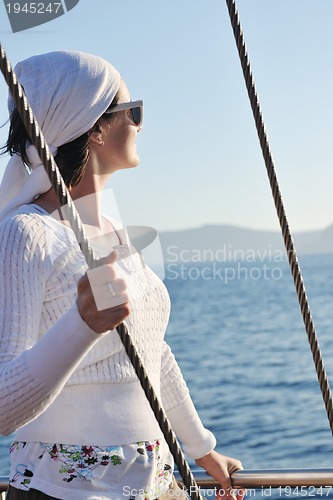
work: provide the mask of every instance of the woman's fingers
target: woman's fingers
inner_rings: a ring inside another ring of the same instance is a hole
[[[236,491],[236,496],[237,500],[243,500],[243,499],[246,495],[246,490],[245,488],[241,488],[237,490]]]
[[[83,319],[92,329],[98,333],[102,333],[108,330],[112,330],[117,326],[129,315],[128,298],[126,282],[117,275],[117,270],[115,263],[118,257],[117,252],[112,252],[109,256],[101,260],[98,267],[88,270],[86,274],[78,281],[78,294],[77,303],[79,311]]]
[[[223,489],[223,488],[217,491],[216,498],[218,500],[243,500],[243,499],[246,494],[246,490],[244,489],[236,489],[232,487],[227,487],[229,488]]]
[[[88,270],[87,274],[98,312],[115,307],[128,302],[128,297],[126,293],[126,286],[125,281],[117,277],[115,262],[118,257],[117,252],[112,252],[108,257],[100,260],[99,266]]]
[[[232,485],[230,476],[237,470],[242,470],[243,467],[240,461],[220,454],[213,450],[204,457],[196,460],[196,464],[205,469],[208,474],[218,481],[221,487],[216,493],[217,500],[242,500],[244,493],[233,488]]]
[[[104,277],[102,282],[98,281],[93,273],[94,270],[87,273],[97,310],[101,311],[119,306],[128,302],[128,296],[126,290],[126,284],[124,280],[120,279],[116,279],[110,280]]]

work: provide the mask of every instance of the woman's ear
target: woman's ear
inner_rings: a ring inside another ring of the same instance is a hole
[[[105,146],[104,145],[104,141],[102,139],[102,135],[100,131],[95,131],[90,134],[89,140],[101,147]]]

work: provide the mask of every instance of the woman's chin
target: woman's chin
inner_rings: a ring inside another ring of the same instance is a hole
[[[140,157],[137,155],[135,155],[129,165],[129,168],[133,168],[137,167],[140,163]]]
[[[113,173],[114,172],[116,171],[129,169],[137,167],[140,164],[140,160],[139,156],[134,156],[136,157],[129,158],[125,161],[120,163],[119,162],[117,166],[112,168]]]

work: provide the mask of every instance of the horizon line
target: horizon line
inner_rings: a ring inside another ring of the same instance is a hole
[[[228,223],[205,223],[200,225],[180,228],[174,228],[172,229],[160,228],[156,230],[160,233],[176,232],[196,230],[203,229],[207,227],[226,227],[252,231],[255,232],[274,232],[278,233],[281,232],[281,228],[279,226],[274,229],[256,228],[248,226],[244,226],[236,224]],[[292,234],[295,234],[311,232],[319,232],[327,230],[333,226],[333,222],[326,226],[320,228],[304,229],[291,229]]]

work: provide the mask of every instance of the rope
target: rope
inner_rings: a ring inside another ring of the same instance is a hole
[[[44,137],[26,97],[23,89],[18,81],[4,50],[0,43],[0,68],[8,85],[20,115],[26,128],[32,143],[36,148],[50,179],[52,186],[55,191],[61,206],[68,205],[68,218],[89,267],[96,267],[98,262],[94,257],[86,236],[81,220],[59,170],[49,149]],[[200,492],[175,435],[160,403],[155,393],[136,348],[125,325],[121,324],[117,328],[118,333],[156,418],[175,461],[184,484],[193,500],[202,500]]]
[[[333,434],[333,413],[332,396],[324,365],[318,340],[314,326],[299,263],[290,230],[284,207],[277,177],[264,124],[263,118],[247,51],[236,6],[234,0],[226,0],[227,5],[240,59],[247,90],[251,105],[258,135],[274,200],[288,258],[289,263],[295,286],[299,303],[319,382],[332,434]]]

